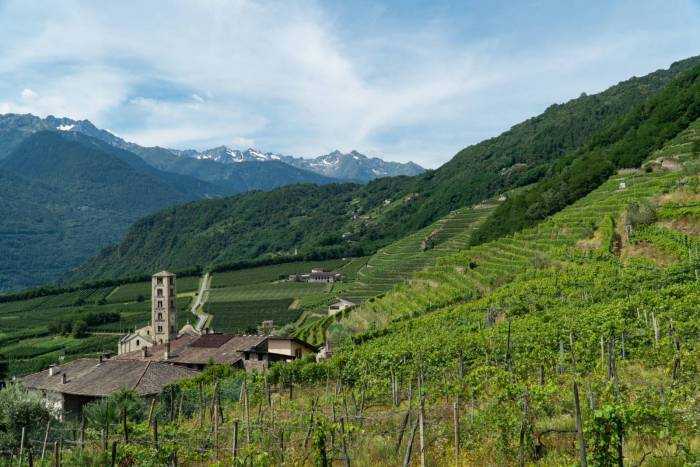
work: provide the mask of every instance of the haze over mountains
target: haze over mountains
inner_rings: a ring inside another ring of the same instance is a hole
[[[248,157],[236,164],[199,157],[202,153],[141,146],[124,140],[108,131],[97,128],[89,121],[53,117],[41,118],[31,115],[0,114],[0,212],[4,213],[0,221],[0,291],[40,284],[56,279],[69,270],[76,267],[103,247],[120,239],[130,224],[145,215],[166,207],[198,199],[218,198],[252,190],[268,190],[288,184],[329,184],[348,181],[361,182],[387,174],[400,173],[407,166],[356,156],[338,157],[332,174],[326,175],[302,167],[301,158],[289,158],[295,165],[277,159]],[[348,170],[342,160],[350,158],[354,162]],[[410,170],[422,170],[417,165]]]

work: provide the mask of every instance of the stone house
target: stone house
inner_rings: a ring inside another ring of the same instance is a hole
[[[154,361],[178,366],[182,366],[197,370],[201,370],[211,363],[228,365],[250,371],[268,368],[270,364],[279,361],[290,361],[317,352],[317,348],[296,338],[264,335],[246,335],[240,336],[225,334],[210,333],[199,336],[183,335],[170,342],[119,355],[114,360]]]
[[[346,309],[357,305],[356,303],[346,299],[340,298],[335,302],[328,306],[328,315],[331,316],[337,314],[337,313]]]
[[[141,396],[150,397],[158,395],[166,385],[196,376],[198,372],[189,368],[180,367],[154,361],[120,360],[97,358],[82,358],[57,366],[51,366],[46,370],[18,378],[15,380],[28,391],[39,395],[44,398],[48,407],[56,412],[62,417],[70,417],[79,415],[84,405],[97,399],[107,397],[122,389],[133,390]]]

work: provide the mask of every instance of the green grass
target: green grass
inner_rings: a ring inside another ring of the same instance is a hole
[[[341,270],[346,265],[351,265],[356,259],[348,260],[337,259],[339,260],[293,262],[218,273],[213,273],[211,287],[217,288],[222,287],[230,287],[277,281],[281,278],[286,279],[290,274],[310,272],[311,268],[319,268],[327,270]],[[343,271],[345,274],[353,275],[352,268],[349,272]]]
[[[0,348],[0,354],[4,354],[8,364],[8,375],[15,375],[25,374],[46,369],[48,365],[70,360],[83,356],[94,355],[104,352],[116,352],[118,336],[92,336],[80,339],[69,337],[53,336],[27,339]]]
[[[275,325],[280,326],[295,321],[299,316],[301,311],[297,309],[293,310],[288,309],[294,299],[285,298],[279,299],[209,303],[205,304],[205,311],[215,316],[211,327],[220,332],[243,333],[255,329],[258,324],[265,320],[273,320]]]
[[[140,282],[127,284],[117,287],[107,298],[108,303],[118,303],[133,302],[141,298],[146,300],[150,299],[151,293],[151,281],[146,282]],[[198,290],[200,278],[199,276],[189,276],[176,279],[177,294],[190,292]]]
[[[290,298],[292,299],[312,295],[316,295],[330,289],[330,285],[321,283],[310,283],[282,282],[281,283],[259,284],[255,284],[215,289],[210,291],[209,296],[208,303],[257,300]]]

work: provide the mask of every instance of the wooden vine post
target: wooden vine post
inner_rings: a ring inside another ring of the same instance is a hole
[[[420,400],[419,419],[419,431],[420,439],[419,437],[420,445],[420,463],[421,467],[425,467],[425,436],[424,417],[425,419],[424,410],[424,400],[422,395]]]
[[[49,420],[47,423],[44,440],[43,443],[41,457],[41,462],[43,463],[45,456],[48,439],[50,428],[51,421]]]
[[[458,396],[453,404],[453,413],[454,435],[455,463],[457,467],[461,466],[460,445],[460,435],[459,398]]]
[[[121,411],[123,428],[123,432],[124,444],[128,444],[129,442],[129,437],[127,419],[126,409],[125,405],[122,405]],[[81,448],[82,446],[82,438],[81,440]]]
[[[238,450],[239,452],[238,443],[238,434],[239,422],[238,420],[234,420],[233,424],[233,428],[232,451],[232,456],[234,460],[234,464],[238,456]]]
[[[344,459],[345,467],[350,467],[350,458],[348,454],[346,441],[345,430],[345,417],[342,417],[341,420],[340,431],[342,447]]]
[[[573,391],[575,410],[576,425],[577,431],[580,456],[581,467],[587,467],[586,450],[585,440],[583,432],[583,427],[581,411],[580,406],[578,386],[575,380],[573,383]]]

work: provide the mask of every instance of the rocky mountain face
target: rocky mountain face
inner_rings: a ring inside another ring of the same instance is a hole
[[[263,152],[250,148],[243,151],[222,146],[205,151],[185,153],[187,156],[200,160],[206,160],[229,164],[245,162],[261,162],[280,161],[295,167],[329,177],[344,180],[350,180],[364,183],[374,179],[392,176],[412,176],[425,172],[424,168],[412,162],[404,163],[385,161],[376,157],[369,157],[355,150],[346,153],[336,150],[328,154],[312,158],[307,158],[283,155],[269,152]]]

